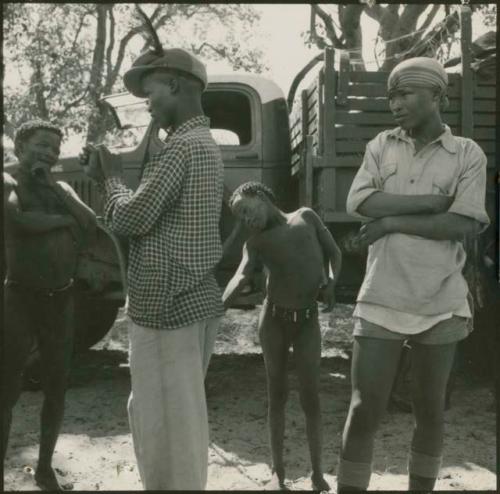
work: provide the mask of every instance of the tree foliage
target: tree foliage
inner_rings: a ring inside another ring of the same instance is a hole
[[[484,4],[486,5],[481,5],[477,7],[477,11],[482,17],[485,26],[494,30],[496,30],[497,8],[497,4]]]
[[[456,35],[460,28],[460,20],[457,10],[451,10],[449,5],[431,4],[424,2],[405,4],[379,4],[372,0],[362,0],[357,4],[336,5],[337,23],[328,6],[311,4],[311,25],[307,37],[307,43],[316,45],[321,49],[328,46],[348,51],[354,69],[364,70],[365,66],[361,53],[363,38],[360,21],[361,15],[364,13],[379,24],[378,38],[383,46],[381,61],[375,54],[380,70],[389,71],[402,59],[414,56],[436,56],[441,59],[448,56],[452,45],[457,39]],[[496,23],[496,6],[488,6],[481,7],[485,22]],[[436,26],[432,24],[440,18]]]
[[[96,141],[102,137],[106,127],[106,118],[98,101],[104,96],[123,89],[121,76],[135,58],[148,44],[141,25],[135,16],[132,4],[99,3],[95,4],[39,4],[3,4],[4,30],[4,61],[6,69],[4,92],[5,133],[9,135],[20,122],[35,117],[56,121],[71,133],[86,134],[88,140]],[[259,15],[252,6],[237,4],[166,4],[143,5],[154,24],[165,47],[179,46],[192,50],[205,60],[227,60],[233,68],[261,72],[266,69],[263,51],[252,41],[252,34],[259,20]]]

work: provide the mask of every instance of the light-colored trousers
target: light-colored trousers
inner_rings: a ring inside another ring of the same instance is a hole
[[[204,379],[213,350],[220,317],[196,322],[189,326],[173,330],[160,330],[142,327],[129,320],[129,353],[132,390],[128,404],[129,419],[137,462],[144,490],[205,490],[207,478],[209,432]]]

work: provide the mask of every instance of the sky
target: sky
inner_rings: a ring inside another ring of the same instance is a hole
[[[261,23],[256,34],[264,51],[267,63],[270,68],[269,72],[265,75],[275,81],[286,94],[294,77],[319,51],[317,47],[307,48],[301,34],[309,28],[310,16],[310,8],[308,4],[257,4],[253,6],[261,13]],[[364,56],[372,59],[370,43],[376,36],[377,28],[377,23],[364,15],[362,21],[364,37]],[[222,62],[210,62],[207,69],[216,72],[229,71],[226,63]]]
[[[286,95],[293,79],[300,69],[320,51],[315,47],[307,48],[301,34],[309,28],[310,16],[310,8],[308,4],[254,4],[254,8],[261,12],[261,22],[254,33],[257,42],[264,52],[269,71],[264,75],[277,83]],[[363,37],[363,56],[368,70],[377,70],[376,64],[368,62],[373,59],[373,44],[377,34],[378,24],[366,15],[362,13],[361,22]],[[208,61],[207,66],[208,73],[225,73],[232,72],[228,62],[216,62]],[[75,136],[66,140],[63,146],[63,154],[71,153],[76,148],[81,147],[82,137]],[[473,39],[480,35],[486,30],[477,16],[473,15]],[[331,13],[335,12],[335,7],[331,5],[324,7]],[[442,21],[442,15],[437,14],[434,22]]]
[[[301,34],[309,28],[310,18],[310,8],[308,4],[257,4],[256,8],[262,15],[261,29],[262,35],[266,41],[265,52],[271,69],[269,75],[286,93],[294,77],[301,68],[320,51],[314,46],[311,50],[305,46]],[[361,17],[361,24],[363,36],[363,46],[362,53],[368,70],[377,70],[373,53],[373,44],[377,36],[378,23],[363,13]],[[481,23],[481,19],[473,14],[473,40],[487,30]],[[335,13],[335,5],[325,6],[329,13]],[[442,20],[443,14],[437,14],[432,25]]]

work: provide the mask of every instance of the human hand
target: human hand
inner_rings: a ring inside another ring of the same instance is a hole
[[[433,195],[429,195],[429,203],[432,213],[437,214],[447,212],[453,202],[454,198],[453,196],[449,196],[436,194],[431,194]]]
[[[336,282],[331,278],[329,278],[326,284],[322,287],[320,291],[320,295],[321,299],[325,306],[322,310],[324,313],[332,311],[334,306],[336,302],[335,290]]]
[[[384,217],[369,222],[362,225],[359,232],[357,236],[360,247],[366,247],[372,244],[379,239],[389,233],[388,221],[388,217]]]
[[[79,156],[80,165],[82,166],[85,174],[91,179],[97,182],[103,182],[105,178],[104,174],[102,170],[101,162],[99,156],[99,152],[97,147],[91,144],[87,144],[82,150]]]
[[[342,251],[349,253],[359,254],[363,252],[364,248],[360,244],[358,232],[351,231],[341,238]]]
[[[31,172],[37,181],[46,185],[55,186],[56,182],[50,170],[50,165],[43,161],[38,161],[33,164],[31,168]]]

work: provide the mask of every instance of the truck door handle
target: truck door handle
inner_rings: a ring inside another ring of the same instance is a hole
[[[240,160],[247,159],[258,159],[259,156],[258,153],[253,152],[255,153],[247,153],[239,154],[234,157],[237,159],[242,159]]]

